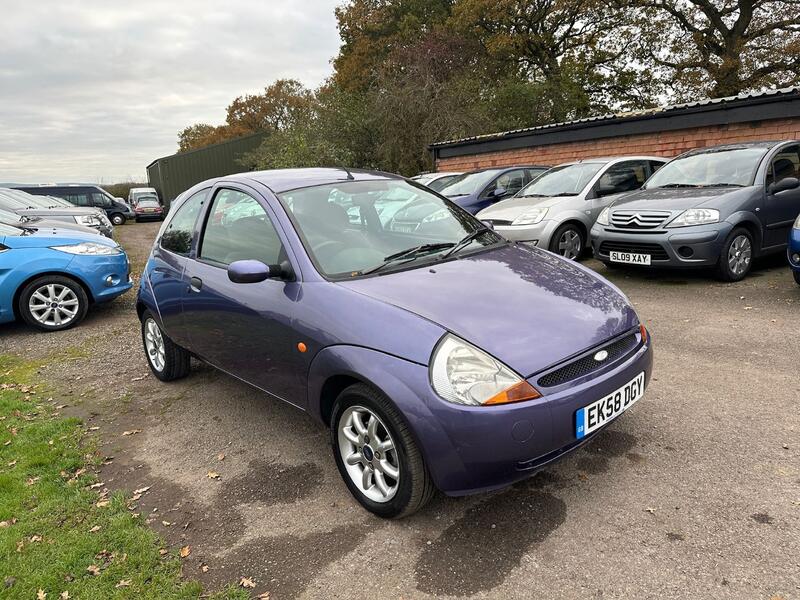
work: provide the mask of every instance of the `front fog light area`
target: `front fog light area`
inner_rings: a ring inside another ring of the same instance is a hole
[[[800,254],[796,253],[792,253],[790,257],[791,263],[797,266],[800,266]]]
[[[476,406],[516,402],[540,397],[540,393],[512,370],[480,349],[451,334],[447,334],[442,339],[434,351],[430,368],[431,384],[438,395],[448,401],[458,404]]]

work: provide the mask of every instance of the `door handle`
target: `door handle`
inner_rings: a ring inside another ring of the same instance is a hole
[[[202,287],[203,283],[201,279],[197,277],[191,277],[190,282],[189,291],[194,292],[200,292]]]

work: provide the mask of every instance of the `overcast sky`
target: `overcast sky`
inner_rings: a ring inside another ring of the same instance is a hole
[[[96,181],[106,183],[146,179],[145,168],[153,159],[176,152],[178,130],[195,122],[223,123],[227,104],[238,95],[259,92],[276,78],[293,77],[313,88],[331,73],[330,59],[338,52],[339,41],[333,11],[341,0],[137,0],[133,2],[102,1],[0,0],[0,182]]]

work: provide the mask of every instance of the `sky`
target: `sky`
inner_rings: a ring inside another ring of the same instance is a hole
[[[330,63],[340,47],[333,10],[342,0],[137,0],[133,2],[84,0],[63,1],[41,0],[0,0],[0,159],[0,182],[34,183],[146,181],[145,167],[154,159],[177,152],[177,132],[194,122],[223,123],[227,106],[236,96],[260,92],[275,79],[292,77],[314,88],[333,72]]]

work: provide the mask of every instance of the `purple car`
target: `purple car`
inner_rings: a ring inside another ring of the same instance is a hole
[[[334,458],[347,487],[365,508],[381,517],[401,517],[420,509],[437,489],[451,496],[505,487],[584,444],[641,397],[652,373],[652,347],[647,332],[623,293],[594,272],[546,251],[508,241],[456,205],[427,188],[387,173],[328,169],[301,169],[247,173],[206,181],[187,191],[174,204],[158,235],[141,280],[137,303],[145,352],[154,375],[165,382],[188,375],[191,355],[309,413],[330,429]]]

